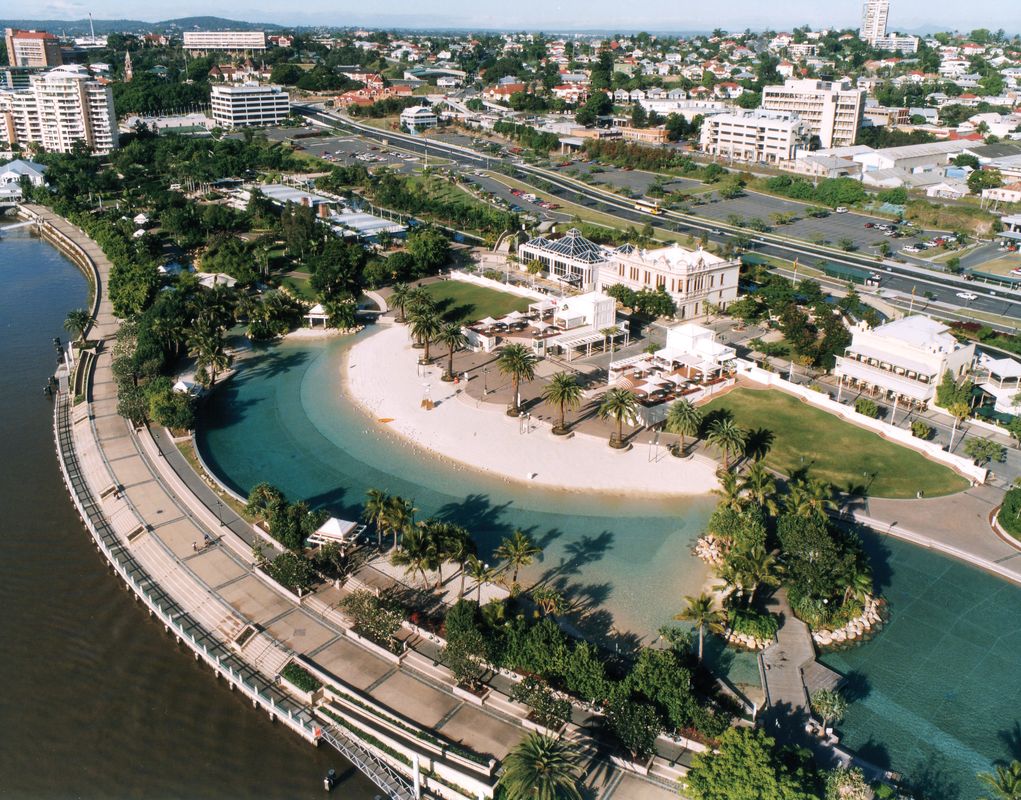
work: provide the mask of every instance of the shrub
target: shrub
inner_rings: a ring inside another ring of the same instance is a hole
[[[916,420],[912,422],[911,427],[912,435],[923,440],[930,440],[934,434],[934,428],[921,420]]]
[[[366,590],[356,590],[342,600],[340,604],[341,609],[351,617],[355,632],[394,652],[398,649],[396,635],[404,618],[404,610],[391,593],[384,592],[378,598],[373,592]]]
[[[270,577],[293,592],[303,592],[309,590],[316,584],[317,576],[310,562],[301,555],[290,552],[284,552],[273,560],[263,562],[262,568]]]
[[[310,673],[305,668],[294,662],[290,662],[284,668],[281,673],[282,677],[300,690],[306,692],[313,692],[319,689],[323,684]]]
[[[761,613],[748,609],[736,609],[730,612],[729,623],[732,629],[737,633],[751,636],[763,640],[770,640],[774,638],[778,628],[778,621],[774,615]]]
[[[874,419],[879,417],[879,408],[877,404],[869,398],[859,397],[855,402],[854,406],[856,411],[863,415]]]
[[[557,697],[545,683],[533,677],[529,677],[513,688],[512,695],[513,699],[530,707],[532,711],[532,717],[537,723],[552,730],[558,730],[570,719],[571,707],[568,701]]]

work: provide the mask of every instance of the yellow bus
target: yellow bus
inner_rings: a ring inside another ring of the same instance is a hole
[[[643,198],[636,200],[634,206],[635,210],[655,215],[661,215],[662,211],[660,203],[658,200],[648,200]]]

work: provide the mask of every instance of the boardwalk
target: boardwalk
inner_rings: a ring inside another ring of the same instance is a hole
[[[379,704],[391,716],[437,732],[447,740],[500,759],[528,732],[521,722],[527,711],[496,690],[483,708],[455,694],[450,673],[435,663],[436,647],[410,636],[409,645],[421,645],[423,654],[412,650],[402,659],[389,658],[354,637],[336,606],[345,590],[327,586],[300,601],[270,582],[253,565],[251,528],[208,490],[166,441],[168,459],[147,429],[134,430],[117,413],[116,387],[111,368],[113,341],[119,326],[104,289],[110,266],[99,248],[71,225],[42,208],[29,207],[51,227],[50,236],[78,241],[98,270],[96,322],[88,338],[102,340],[85,402],[72,403],[68,395],[59,396],[55,416],[56,444],[66,482],[86,526],[122,580],[175,637],[257,706],[309,741],[324,741],[335,747],[374,781],[386,796],[399,800],[414,797],[408,762],[369,748],[345,726],[293,699],[280,685],[280,672],[289,661],[299,658],[345,691]],[[587,783],[591,797],[675,798],[677,770],[661,766],[659,783],[620,773],[588,747]],[[450,767],[446,761],[430,754],[420,738],[374,724],[370,738],[385,737],[430,760],[435,769]],[[467,760],[454,778],[474,795],[491,796],[493,777],[487,769]],[[571,726],[568,733],[582,744],[589,741],[583,727]]]

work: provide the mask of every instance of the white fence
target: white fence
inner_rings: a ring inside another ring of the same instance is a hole
[[[782,389],[801,398],[810,404],[912,449],[946,465],[978,483],[984,483],[987,477],[987,470],[968,459],[943,450],[941,445],[916,438],[911,432],[859,413],[852,408],[837,402],[824,393],[787,381],[778,374],[766,371],[745,360],[739,359],[737,363],[741,375],[755,382]]]
[[[451,270],[450,275],[451,279],[470,283],[534,300],[548,299],[548,295],[544,295],[536,290],[511,284],[506,284],[495,280],[465,272]]]

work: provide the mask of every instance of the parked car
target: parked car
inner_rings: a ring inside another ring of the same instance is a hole
[[[968,301],[971,301],[977,299],[977,295],[971,292],[964,291],[956,293],[956,296],[961,299]]]
[[[876,227],[874,222],[865,222],[864,224],[864,228],[869,229]]]
[[[848,213],[848,209],[846,207],[840,206],[835,209],[835,213],[841,214],[846,213]]]

